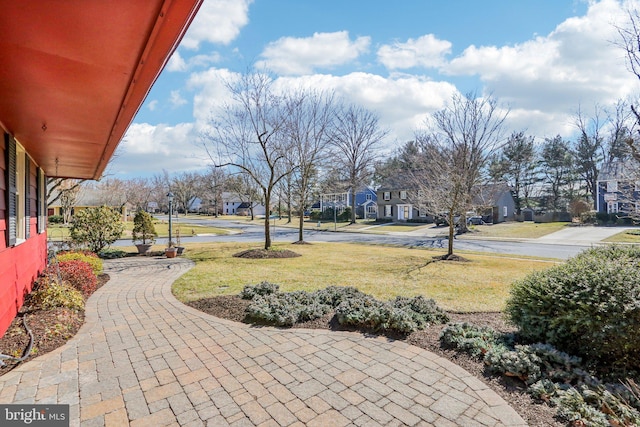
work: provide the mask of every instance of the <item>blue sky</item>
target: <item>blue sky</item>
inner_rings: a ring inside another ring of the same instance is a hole
[[[575,130],[572,117],[579,108],[588,113],[596,104],[604,107],[638,92],[637,78],[626,70],[623,52],[613,43],[617,37],[615,25],[624,24],[626,7],[640,7],[640,0],[538,0],[534,1],[474,0],[443,1],[439,0],[252,0],[205,0],[194,22],[143,104],[107,173],[118,178],[153,175],[164,169],[171,173],[205,168],[208,162],[199,137],[216,108],[228,99],[222,83],[255,66],[274,71],[279,88],[302,85],[334,91],[345,99],[365,106],[379,114],[381,124],[391,132],[385,144],[388,151],[410,139],[428,115],[443,107],[455,92],[493,94],[509,113],[507,124],[508,132],[524,130],[539,140],[559,134],[571,138]]]

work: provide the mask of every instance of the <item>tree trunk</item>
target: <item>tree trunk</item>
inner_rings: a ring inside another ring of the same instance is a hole
[[[304,237],[303,238],[304,216],[304,207],[300,209],[299,224],[299,237],[298,241],[301,242],[302,242]]]
[[[448,216],[450,217],[448,218],[449,224],[449,229],[448,248],[447,257],[451,256],[453,253],[453,242],[455,234],[455,231],[454,216],[452,211],[450,211]]]
[[[271,240],[270,231],[270,208],[269,210],[270,203],[270,199],[269,195],[265,194],[265,245],[264,250],[269,250],[270,249],[272,244]]]
[[[352,187],[351,192],[351,220],[350,224],[356,224],[356,194],[354,189],[353,188],[355,187]]]

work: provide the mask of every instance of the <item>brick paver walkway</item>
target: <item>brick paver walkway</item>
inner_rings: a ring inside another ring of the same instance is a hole
[[[105,262],[105,270],[112,279],[88,300],[86,323],[74,339],[60,349],[22,365],[0,378],[0,403],[63,403],[71,405],[71,425],[96,426],[228,425],[239,426],[341,426],[352,425],[525,426],[521,417],[485,384],[461,368],[434,354],[402,342],[366,337],[361,334],[320,330],[292,330],[249,326],[215,318],[183,305],[171,295],[172,282],[192,266],[188,260],[135,257]]]

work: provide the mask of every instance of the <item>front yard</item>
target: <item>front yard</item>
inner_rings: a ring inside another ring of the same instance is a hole
[[[528,222],[504,222],[504,223],[485,225],[470,226],[471,233],[461,236],[462,237],[477,237],[482,238],[486,237],[493,238],[538,238],[560,230],[567,226],[567,222],[538,223]]]
[[[420,295],[434,299],[444,309],[465,312],[486,312],[502,310],[512,282],[532,271],[544,269],[556,264],[553,260],[519,259],[496,255],[463,254],[471,263],[432,262],[432,257],[443,253],[433,250],[400,248],[358,244],[316,243],[312,245],[277,245],[281,249],[287,248],[303,255],[297,258],[262,260],[235,258],[231,255],[256,245],[235,243],[187,245],[186,256],[197,262],[196,266],[176,282],[173,289],[177,298],[185,302],[220,295],[238,294],[245,285],[267,281],[279,284],[282,291],[304,290],[311,291],[329,286],[353,286],[364,292],[384,300],[399,296],[411,296]]]

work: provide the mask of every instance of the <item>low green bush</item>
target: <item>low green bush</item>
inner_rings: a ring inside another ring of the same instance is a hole
[[[379,301],[367,294],[362,297],[346,299],[336,309],[336,313],[339,323],[379,331],[393,331],[403,333],[409,333],[426,328],[429,324],[438,323],[446,323],[449,317],[437,306],[433,300],[427,300],[421,296],[413,298],[398,297],[394,300],[387,302]]]
[[[388,302],[382,302],[351,287],[332,286],[312,292],[298,291],[286,293],[278,293],[279,285],[263,282],[257,285],[246,285],[241,294],[242,299],[252,299],[247,309],[247,316],[253,320],[279,326],[291,326],[297,323],[315,319],[323,316],[335,309],[339,323],[353,326],[381,331],[394,331],[406,333],[422,329],[433,323],[445,323],[448,319],[446,315],[435,303],[420,296],[413,298],[400,297]]]
[[[479,327],[465,322],[447,325],[442,331],[440,335],[440,341],[444,347],[457,349],[478,358],[482,358],[490,349],[500,344],[501,338],[499,334],[491,328],[487,327]]]
[[[534,272],[514,284],[506,306],[506,312],[511,321],[518,327],[520,336],[526,341],[548,343],[565,352],[582,357],[590,366],[612,368],[622,373],[640,369],[640,273],[640,248],[632,246],[607,246],[587,250],[563,264],[544,271]]]
[[[264,281],[256,285],[245,285],[240,295],[242,299],[248,299],[250,300],[257,296],[264,296],[273,294],[278,293],[279,289],[279,285]]]
[[[596,215],[598,213],[595,211],[589,211],[587,212],[582,212],[579,217],[580,218],[580,222],[584,224],[596,224],[598,219]]]
[[[580,359],[562,352],[547,344],[513,345],[513,334],[502,335],[489,328],[478,327],[467,323],[448,325],[443,331],[440,338],[443,346],[454,348],[483,359],[489,371],[493,373],[519,378],[528,385],[527,391],[534,398],[558,407],[558,417],[574,425],[589,426],[626,426],[637,425],[640,421],[640,388],[630,379],[626,384],[616,383],[602,384],[599,380],[582,369]]]
[[[111,249],[105,249],[99,252],[98,255],[101,259],[116,259],[125,257],[127,254],[126,252],[122,250],[115,249],[109,248]]]
[[[62,215],[51,215],[49,216],[48,217],[48,222],[51,224],[62,224],[64,220]]]

